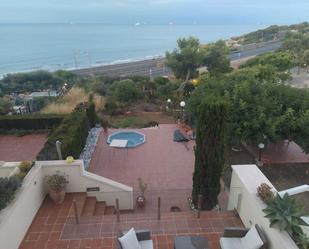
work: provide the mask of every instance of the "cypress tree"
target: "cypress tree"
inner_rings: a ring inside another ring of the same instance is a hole
[[[200,105],[199,115],[198,124],[197,124],[195,156],[195,169],[193,175],[193,185],[192,196],[194,204],[197,205],[198,196],[199,194],[203,196],[202,201],[202,210],[208,210],[213,209],[218,202],[217,197],[220,191],[220,179],[222,170],[224,163],[224,135],[226,114],[227,110],[226,103],[217,99],[209,99]]]

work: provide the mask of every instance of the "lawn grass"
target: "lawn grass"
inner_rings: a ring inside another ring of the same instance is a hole
[[[146,126],[147,120],[146,122],[143,118],[137,117],[131,116],[133,117],[125,117],[117,118],[111,121],[111,126],[114,128],[142,128]]]

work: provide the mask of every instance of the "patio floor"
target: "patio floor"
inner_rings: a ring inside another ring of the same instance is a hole
[[[191,196],[192,186],[192,177],[194,169],[195,156],[194,155],[194,141],[182,142],[174,142],[173,137],[174,131],[179,127],[175,124],[162,124],[157,128],[133,129],[146,135],[146,143],[135,148],[125,149],[110,148],[106,141],[109,135],[116,131],[122,131],[120,130],[110,129],[107,134],[102,131],[90,164],[89,171],[129,186],[133,186],[134,196],[134,200],[140,194],[137,178],[141,177],[147,185],[147,189],[145,193],[147,204],[145,208],[141,209],[135,208],[139,213],[152,213],[157,207],[157,200],[160,195],[162,211],[169,212],[171,207],[179,207],[182,211],[189,210],[188,201],[188,197]],[[221,192],[219,196],[219,204],[222,209],[226,209],[227,203],[227,192]]]
[[[194,168],[194,150],[193,152],[194,141],[190,141],[186,143],[173,142],[173,132],[178,126],[174,124],[162,124],[157,128],[133,129],[146,135],[146,143],[136,148],[124,149],[112,149],[106,142],[108,135],[117,130],[110,129],[107,135],[102,131],[97,145],[91,161],[89,171],[102,176],[133,187],[135,191],[139,191],[137,179],[141,177],[148,186],[148,190],[164,190],[191,189],[192,185],[192,175]]]
[[[227,211],[223,212],[213,211],[206,211],[201,213],[200,219],[197,219],[192,212],[166,213],[162,213],[161,220],[157,221],[155,213],[150,215],[136,214],[122,214],[118,224],[115,215],[107,215],[84,217],[80,217],[80,224],[75,224],[75,220],[73,216],[73,199],[79,199],[83,193],[67,194],[64,204],[58,205],[54,204],[47,196],[33,221],[20,247],[20,249],[101,249],[112,249],[116,248],[115,237],[119,230],[126,230],[132,227],[136,229],[150,229],[154,243],[154,249],[173,249],[175,236],[202,236],[207,238],[211,249],[219,249],[219,239],[223,232],[225,226],[243,226],[239,218],[232,212]]]
[[[4,161],[8,162],[13,161],[34,160],[39,152],[43,147],[47,139],[47,134],[30,134],[32,135],[27,135],[19,137],[12,135],[0,135],[0,161]]]
[[[309,154],[307,154],[303,151],[299,145],[294,142],[282,141],[280,142],[267,144],[265,148],[262,152],[262,158],[265,158],[268,162],[268,164],[275,164],[279,165],[280,164],[305,163],[309,163]],[[255,158],[258,158],[259,151],[257,147],[252,146],[248,146],[249,151],[252,153]]]

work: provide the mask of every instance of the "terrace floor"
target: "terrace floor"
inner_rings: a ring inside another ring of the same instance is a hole
[[[154,242],[154,249],[173,249],[175,236],[204,236],[208,241],[211,249],[219,249],[219,239],[223,232],[225,226],[243,226],[241,221],[234,212],[227,211],[223,212],[215,211],[209,211],[201,212],[201,216],[198,220],[192,212],[166,213],[162,213],[160,222],[156,218],[156,214],[122,214],[120,217],[120,222],[117,222],[115,215],[107,215],[84,217],[80,217],[80,224],[75,224],[75,220],[73,214],[73,199],[81,198],[84,194],[80,193],[67,194],[64,203],[60,205],[54,204],[47,196],[44,201],[19,248],[24,249],[112,249],[116,248],[116,233],[121,230],[126,230],[132,227],[136,229],[149,229],[152,234],[152,239]]]
[[[146,135],[146,143],[135,148],[125,149],[120,149],[110,148],[106,142],[108,135],[117,130],[110,129],[107,134],[102,131],[100,136],[94,153],[91,161],[89,171],[94,173],[127,185],[132,186],[134,190],[138,191],[138,182],[137,180],[140,176],[148,186],[149,190],[165,190],[188,189],[192,188],[192,175],[194,168],[194,150],[193,152],[194,141],[190,141],[186,143],[173,142],[173,131],[178,128],[176,124],[162,124],[157,128],[133,129]]]
[[[265,148],[262,152],[262,158],[265,158],[268,162],[268,164],[284,164],[309,163],[309,154],[307,154],[303,151],[299,145],[294,142],[282,141],[280,142],[267,144]],[[251,146],[249,146],[249,149],[256,159],[257,158],[258,158],[259,151],[257,147]]]
[[[43,147],[47,139],[47,134],[32,134],[30,135],[21,136],[21,137],[13,135],[0,135],[0,161],[4,161],[8,162],[13,161],[24,161],[22,160],[30,161],[35,159],[37,155]]]
[[[91,172],[132,187],[134,192],[134,199],[140,194],[138,184],[138,178],[142,178],[147,185],[147,189],[145,195],[148,203],[145,208],[137,210],[143,213],[150,213],[157,207],[156,203],[159,196],[161,197],[162,209],[165,212],[169,211],[171,207],[176,206],[183,210],[189,210],[188,201],[188,197],[191,196],[192,184],[192,177],[194,169],[195,156],[194,155],[194,141],[182,142],[174,142],[173,137],[174,131],[179,127],[175,124],[160,124],[159,128],[155,128],[133,129],[146,135],[146,143],[134,148],[124,149],[110,148],[106,141],[109,135],[116,131],[120,131],[124,129],[110,129],[107,134],[102,131],[90,164],[89,171]],[[227,192],[222,191],[219,196],[219,205],[225,210],[227,203]]]

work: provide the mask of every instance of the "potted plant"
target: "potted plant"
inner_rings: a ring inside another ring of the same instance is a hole
[[[65,195],[65,187],[68,182],[66,177],[63,175],[55,174],[47,177],[48,192],[50,197],[56,204],[60,204],[64,201]]]
[[[141,195],[137,196],[136,202],[138,207],[144,207],[146,202],[146,199],[144,195],[147,188],[147,184],[141,179],[143,178],[138,178],[138,183],[140,190],[140,194]]]
[[[306,222],[301,217],[306,215],[304,211],[303,206],[296,201],[296,200],[292,198],[286,193],[282,198],[278,195],[271,201],[266,204],[268,204],[267,208],[263,209],[263,212],[267,215],[264,217],[269,218],[270,222],[270,227],[276,226],[282,231],[286,231],[291,237],[298,246],[305,249],[308,248],[308,238],[304,232],[301,226],[308,226]]]
[[[267,204],[274,200],[275,199],[275,195],[273,191],[272,192],[272,187],[265,183],[262,183],[257,189],[257,193],[258,195],[265,204]]]

